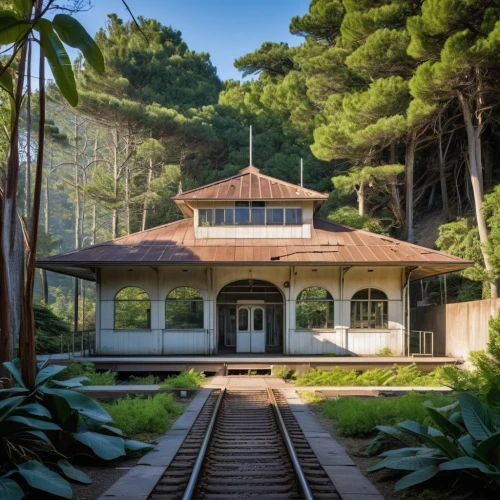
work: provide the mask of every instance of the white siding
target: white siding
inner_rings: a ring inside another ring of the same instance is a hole
[[[285,354],[321,354],[328,353],[343,354],[354,353],[360,355],[376,354],[380,349],[388,347],[396,354],[403,354],[404,327],[402,294],[404,275],[404,268],[354,267],[344,270],[344,286],[340,266],[249,266],[241,265],[209,267],[188,265],[172,267],[112,267],[102,269],[99,293],[101,300],[97,322],[99,327],[97,343],[98,353],[108,355],[209,354],[215,352],[217,344],[217,316],[216,300],[219,292],[226,285],[237,280],[253,279],[268,281],[279,288],[284,297],[285,319],[283,340]],[[335,328],[328,330],[295,330],[295,303],[298,293],[310,286],[320,286],[328,290],[334,299]],[[179,286],[188,286],[198,289],[204,300],[204,330],[165,330],[165,300],[169,292]],[[139,286],[149,294],[151,301],[151,330],[139,331],[114,330],[114,298],[117,292],[125,286]],[[365,287],[375,287],[385,292],[389,300],[388,313],[389,327],[384,330],[350,329],[350,299],[355,292]]]

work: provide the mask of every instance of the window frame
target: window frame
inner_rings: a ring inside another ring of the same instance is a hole
[[[177,287],[176,287],[169,291],[165,299],[165,305],[164,307],[165,313],[164,330],[171,331],[199,331],[205,329],[205,319],[204,315],[205,311],[204,303],[205,301],[202,296],[199,290],[190,286],[182,285]],[[193,327],[175,327],[167,326],[167,310],[169,302],[172,303],[192,303],[201,304],[201,326]],[[180,289],[189,289],[197,292],[200,298],[191,299],[187,298],[179,299],[168,298],[172,293]]]
[[[374,330],[378,331],[383,330],[389,330],[389,321],[388,308],[389,300],[386,293],[381,289],[373,287],[366,287],[355,292],[352,296],[350,301],[351,305],[350,318],[350,330],[356,330],[365,331]],[[383,294],[386,298],[376,298],[372,299],[372,289]],[[354,299],[357,294],[368,291],[368,298],[364,299]],[[381,312],[376,311],[378,307],[381,307]],[[377,323],[378,320],[382,320],[378,324]],[[371,322],[374,318],[374,323]]]
[[[325,288],[321,286],[316,286],[312,285],[302,290],[297,296],[295,303],[295,331],[332,331],[336,330],[335,321],[335,300],[330,292]],[[298,305],[304,303],[314,303],[316,302],[327,303],[326,314],[326,326],[320,327],[307,327],[299,326],[297,320],[297,316]],[[328,297],[324,299],[310,298],[312,299],[300,299],[302,294],[312,288],[317,288],[325,291]],[[332,326],[328,326],[330,322]]]
[[[255,200],[253,201],[242,200],[233,202],[232,206],[205,208],[198,208],[198,227],[218,227],[229,226],[233,227],[242,226],[299,226],[303,225],[303,206],[282,206],[268,205],[266,201]],[[271,222],[271,213],[274,211],[281,211],[281,222]],[[237,223],[237,211],[240,216],[243,215],[243,211],[248,214],[248,222],[245,221]],[[220,211],[223,211],[223,221],[217,222],[218,218],[220,219]],[[251,219],[258,217],[261,221],[256,223]],[[286,222],[293,219],[293,222]]]
[[[120,289],[115,295],[113,301],[113,330],[122,331],[152,331],[151,320],[151,306],[152,302],[150,298],[148,293],[141,287],[132,285],[128,285]],[[126,303],[124,302],[145,303],[149,303],[149,307],[146,311],[146,321],[148,326],[141,328],[129,328],[117,327],[117,321],[116,323],[117,313],[117,303]],[[147,297],[147,299],[117,299],[117,297],[123,290],[130,289],[128,288],[136,289],[142,291]]]

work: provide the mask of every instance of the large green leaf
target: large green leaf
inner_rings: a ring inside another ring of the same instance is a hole
[[[73,434],[74,439],[89,447],[97,456],[105,460],[112,460],[117,458],[126,454],[123,439],[119,437],[106,435],[90,431],[86,432]]]
[[[406,432],[414,436],[419,438],[424,442],[432,447],[437,448],[448,458],[454,458],[460,454],[459,452],[452,442],[438,430],[428,426],[422,425],[413,421],[406,421],[397,425]]]
[[[64,431],[71,432],[75,431],[78,423],[79,417],[77,410],[73,410],[68,403],[63,397],[51,394],[44,394],[44,403],[50,411],[54,420]]]
[[[16,397],[11,397],[0,401],[0,423],[8,417],[14,410],[16,408],[26,399],[24,396],[14,396]]]
[[[39,19],[34,27],[40,32],[40,43],[51,68],[57,87],[63,96],[71,106],[76,107],[78,103],[78,94],[71,62],[65,49],[61,41],[53,29],[51,22],[45,19]]]
[[[480,443],[475,450],[474,455],[481,460],[487,463],[492,464],[496,466],[500,466],[500,432],[497,432],[489,437],[485,440]]]
[[[124,444],[126,450],[135,451],[149,449],[154,447],[153,445],[134,440],[126,440],[125,439]]]
[[[472,437],[468,434],[466,434],[458,439],[457,441],[465,453],[471,456],[473,455],[474,451],[474,443]]]
[[[26,18],[30,18],[29,17],[32,11],[33,0],[13,0],[13,6],[16,12],[21,16]]]
[[[48,493],[52,495],[70,499],[72,498],[72,490],[70,484],[58,474],[50,470],[39,462],[32,460],[18,466],[19,472],[31,487]]]
[[[14,422],[19,423],[26,426],[41,430],[61,430],[60,426],[52,422],[47,421],[29,417],[19,415],[10,416],[6,421]]]
[[[57,464],[64,474],[67,477],[72,480],[85,484],[91,484],[92,481],[84,472],[73,467],[71,463],[64,459],[63,460],[59,460]]]
[[[414,486],[422,483],[430,479],[436,475],[440,471],[439,466],[433,465],[424,468],[417,471],[411,473],[405,476],[397,482],[395,486],[395,490],[399,490]]]
[[[64,389],[60,389],[43,387],[39,390],[45,394],[52,394],[64,398],[68,404],[72,409],[76,410],[81,414],[98,422],[103,423],[107,423],[112,422],[112,419],[106,411],[93,399],[81,393],[75,391]]]
[[[0,84],[3,88],[5,90],[11,95],[13,95],[14,91],[13,86],[13,81],[12,76],[9,70],[5,69],[1,72],[0,77]]]
[[[400,456],[396,457],[390,457],[375,465],[370,467],[367,471],[373,472],[384,468],[398,470],[417,471],[433,465],[438,465],[443,462],[443,458],[420,456],[409,456],[403,457]]]
[[[407,447],[409,448],[404,448],[393,450],[389,450],[384,452],[379,455],[381,457],[388,457],[405,456],[426,455],[430,455],[430,456],[434,455],[439,451],[434,448],[420,447]]]
[[[484,463],[470,457],[460,457],[455,459],[441,464],[439,469],[449,471],[453,470],[476,469],[480,470],[483,474],[494,474],[495,472],[489,469]],[[498,471],[496,474],[500,474]]]
[[[94,40],[87,32],[84,28],[74,17],[64,14],[57,14],[53,20],[53,27],[63,42],[72,47],[80,50],[88,63],[97,73],[102,74],[105,70],[103,56],[98,46]]]
[[[51,413],[46,407],[39,403],[31,403],[29,404],[20,406],[18,409],[19,412],[23,412],[27,413],[32,416],[45,417],[51,419],[52,417]]]
[[[487,392],[486,397],[486,401],[489,408],[493,415],[496,425],[500,426],[500,377],[494,377],[493,384],[489,391]]]
[[[432,419],[439,428],[445,433],[451,436],[456,439],[463,433],[463,430],[458,426],[452,422],[449,421],[448,418],[434,408],[428,407],[427,409]]]
[[[475,397],[470,394],[464,393],[459,395],[459,400],[465,425],[468,431],[476,441],[481,441],[487,439],[493,432],[493,428],[491,416],[485,405]]]
[[[52,380],[51,382],[57,386],[69,388],[82,387],[81,381],[89,381],[89,378],[84,376],[79,376],[81,377],[76,377],[66,380],[62,381],[58,380]]]
[[[37,430],[29,430],[31,431],[27,431],[26,433],[35,437],[44,442],[52,447],[53,447],[53,445],[49,438],[46,435],[46,434],[41,431]]]
[[[66,368],[65,366],[53,365],[49,365],[44,368],[38,372],[35,381],[35,386],[38,387],[62,371]]]
[[[29,31],[30,27],[29,22],[20,18],[14,11],[8,10],[0,10],[0,45],[11,45],[24,39]]]
[[[22,377],[20,373],[16,367],[13,362],[7,361],[9,362],[4,362],[3,364],[5,367],[11,374],[16,381],[19,386],[23,388],[27,388],[26,387],[22,379]]]
[[[4,477],[0,477],[0,500],[20,500],[24,497],[24,493],[20,486],[12,479]]]

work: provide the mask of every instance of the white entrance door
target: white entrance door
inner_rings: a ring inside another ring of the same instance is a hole
[[[260,353],[265,352],[265,312],[263,306],[238,306],[237,337],[237,345],[236,351],[239,353]]]

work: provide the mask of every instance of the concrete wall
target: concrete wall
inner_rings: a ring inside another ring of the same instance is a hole
[[[471,351],[484,350],[489,338],[488,321],[493,316],[497,316],[500,310],[500,299],[488,299],[484,300],[444,305],[422,307],[412,310],[412,330],[425,330],[434,332],[435,355],[449,355],[466,359]]]
[[[276,286],[284,296],[285,320],[283,341],[285,354],[321,354],[325,353],[348,354],[375,354],[384,347],[390,347],[395,355],[403,354],[404,311],[402,294],[404,270],[400,268],[353,267],[343,272],[340,266],[235,266],[204,267],[206,266],[146,267],[110,267],[101,269],[101,282],[99,288],[100,306],[97,312],[98,337],[97,344],[98,353],[103,355],[186,354],[201,355],[214,353],[217,347],[217,296],[223,287],[236,280],[252,279],[268,281]],[[204,299],[204,329],[184,331],[165,330],[165,299],[170,291],[179,286],[189,286],[198,290]],[[334,300],[335,329],[300,330],[295,328],[295,302],[299,293],[309,286],[322,287],[329,291]],[[117,292],[127,286],[142,287],[149,295],[151,302],[151,329],[134,331],[114,330],[114,298]],[[382,330],[350,329],[350,299],[355,292],[366,287],[377,288],[385,292],[389,300],[388,309],[389,328]]]

